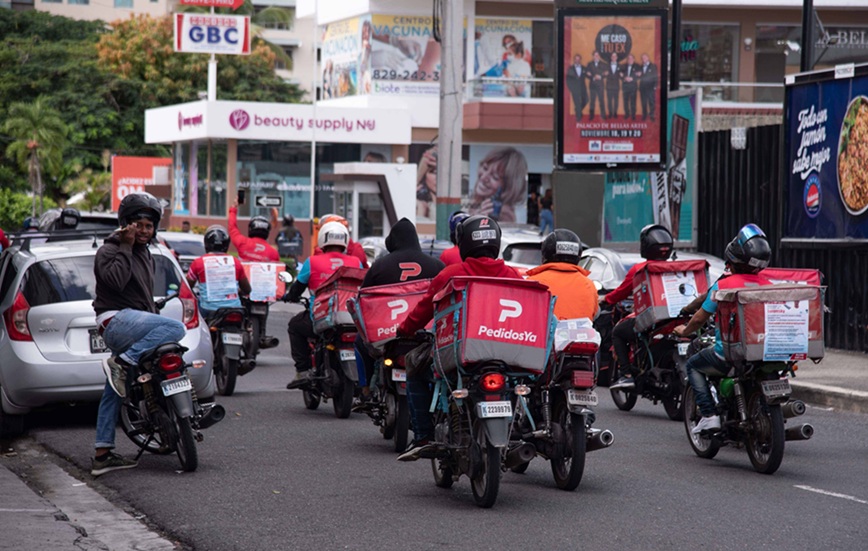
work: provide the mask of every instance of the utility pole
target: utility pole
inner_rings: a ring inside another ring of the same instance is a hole
[[[813,22],[814,9],[813,0],[803,0],[801,35],[801,46],[800,69],[801,72],[809,71],[813,69],[813,53],[814,49]]]
[[[677,91],[680,86],[681,24],[681,20],[682,4],[681,0],[672,0],[672,15],[671,19],[672,23],[671,40],[670,91]]]
[[[463,0],[441,0],[434,4],[442,6],[441,65],[439,126],[437,171],[436,234],[438,239],[449,239],[448,218],[459,207],[461,198],[461,168],[463,113],[463,94],[461,89],[463,80]]]

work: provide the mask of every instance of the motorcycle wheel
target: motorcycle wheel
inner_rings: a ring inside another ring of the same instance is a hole
[[[448,489],[452,487],[454,482],[453,473],[452,469],[445,465],[445,461],[440,459],[432,459],[432,469],[435,481],[435,485],[440,488]]]
[[[341,377],[341,384],[333,389],[334,393],[333,405],[335,416],[340,419],[344,419],[349,417],[352,409],[354,393],[353,382]]]
[[[394,437],[394,451],[401,452],[407,448],[408,444],[410,423],[409,408],[406,396],[399,395],[397,399],[397,410]]]
[[[215,372],[218,394],[225,396],[230,396],[234,393],[240,361],[236,360],[232,360],[223,356],[218,368],[218,362],[215,362]]]
[[[684,396],[682,400],[683,418],[685,427],[690,444],[696,455],[702,458],[710,459],[716,456],[720,448],[720,442],[715,439],[697,434],[693,434],[692,430],[700,420],[702,416],[695,401],[695,396],[691,386],[687,385],[684,391]]]
[[[748,402],[748,419],[751,425],[747,435],[746,446],[752,465],[757,472],[764,474],[773,474],[779,467],[783,458],[785,443],[784,421],[780,405],[767,405],[761,391],[756,391],[750,395]]]
[[[172,416],[178,439],[176,443],[177,454],[183,471],[188,472],[192,472],[196,470],[198,466],[198,453],[195,439],[193,433],[190,418],[182,418],[178,416],[176,412],[172,410]]]
[[[384,439],[389,440],[393,439],[395,436],[397,425],[397,417],[398,409],[396,396],[392,392],[384,391],[383,398],[383,402],[385,409],[385,417],[384,417],[381,431]],[[396,449],[397,452],[401,452],[406,448],[406,444],[404,448]]]
[[[310,390],[305,389],[303,392],[303,396],[305,407],[309,410],[315,410],[319,407],[321,400],[321,395],[317,392]]]
[[[144,448],[148,452],[157,455],[168,455],[174,452],[171,445],[163,442],[160,431],[155,431],[154,438],[148,443],[148,435],[144,430],[147,421],[142,418],[138,408],[128,402],[124,402],[121,407],[120,416],[122,430],[131,441],[139,448]]]
[[[477,422],[475,429],[475,445],[478,449],[480,463],[476,471],[476,475],[471,478],[471,487],[476,505],[483,508],[492,508],[497,498],[501,476],[500,466],[501,462],[501,454],[499,449],[491,444],[488,440],[481,422]]]
[[[567,491],[574,491],[579,485],[583,476],[586,454],[586,440],[584,419],[583,415],[570,412],[566,400],[560,399],[555,403],[554,420],[561,427],[560,436],[565,441],[557,443],[557,453],[550,460],[553,477],[558,488]]]
[[[262,335],[261,319],[259,317],[253,316],[250,321],[251,325],[250,341],[249,346],[249,355],[251,359],[255,359],[257,357],[260,347],[260,342]]]
[[[617,408],[622,411],[630,411],[635,406],[638,397],[635,391],[630,391],[618,390],[610,388],[610,394]],[[620,376],[620,374],[614,364],[615,361],[613,357],[612,364],[612,381],[617,381]]]
[[[681,404],[683,396],[682,383],[682,379],[675,358],[674,350],[667,363],[667,367],[671,369],[670,378],[671,393],[669,397],[662,399],[662,403],[669,418],[674,421],[681,421],[684,419]]]

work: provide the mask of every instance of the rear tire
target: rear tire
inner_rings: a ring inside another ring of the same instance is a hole
[[[240,360],[232,360],[222,355],[221,367],[215,369],[215,373],[218,391],[219,395],[230,396],[234,393],[240,364]],[[215,368],[217,363],[215,360]]]
[[[475,444],[480,449],[481,463],[475,477],[471,478],[471,486],[475,502],[481,508],[491,508],[496,501],[501,477],[501,455],[500,450],[488,441],[482,423],[478,420],[475,430]]]
[[[146,452],[158,455],[168,455],[173,453],[173,445],[163,442],[163,437],[160,431],[160,427],[153,427],[155,431],[154,438],[145,446],[144,445],[148,438],[148,434],[142,432],[138,432],[146,423],[142,418],[137,408],[133,405],[125,401],[121,406],[120,417],[122,430],[133,443],[139,448],[145,447]]]
[[[183,471],[188,472],[192,472],[196,470],[198,466],[198,453],[190,419],[178,417],[177,413],[173,409],[172,414],[176,428],[178,439],[176,447],[179,460]]]
[[[259,352],[260,346],[260,342],[262,335],[261,319],[257,316],[253,316],[250,321],[251,325],[251,332],[250,336],[251,340],[249,344],[250,354],[250,359],[255,359]]]
[[[335,416],[340,419],[344,419],[349,417],[352,409],[354,394],[354,385],[351,381],[341,377],[341,384],[333,389],[334,393],[333,403]]]
[[[303,392],[303,396],[305,407],[309,410],[315,410],[319,407],[321,400],[321,395],[317,392],[305,389]]]
[[[409,407],[406,396],[399,395],[397,399],[397,408],[396,421],[394,435],[394,450],[399,453],[404,451],[408,446],[410,423]]]
[[[684,396],[682,401],[683,419],[686,431],[690,444],[696,455],[702,458],[710,459],[716,456],[720,448],[720,442],[716,439],[692,433],[692,430],[700,420],[702,416],[696,403],[694,393],[691,386],[687,385],[684,392]]]
[[[683,408],[680,406],[683,398],[683,382],[681,372],[678,367],[678,357],[676,351],[672,350],[670,359],[665,367],[671,370],[669,374],[670,380],[670,397],[662,399],[662,403],[669,418],[674,421],[683,421]]]
[[[763,474],[772,474],[779,468],[783,458],[785,443],[784,421],[780,405],[767,405],[761,391],[756,391],[749,396],[748,406],[748,418],[751,424],[751,428],[746,441],[746,448],[752,464],[756,471]]]
[[[561,428],[561,437],[565,440],[557,446],[559,451],[550,461],[553,477],[558,488],[567,491],[573,491],[578,487],[581,481],[585,465],[586,453],[586,440],[584,416],[569,411],[569,407],[564,399],[560,399],[555,403],[554,420]]]

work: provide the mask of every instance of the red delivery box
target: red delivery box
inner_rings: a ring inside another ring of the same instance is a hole
[[[708,276],[708,263],[704,260],[669,261],[649,261],[634,274],[634,297],[635,331],[641,332],[662,321],[678,317],[680,311],[698,296],[706,294],[709,287]]]
[[[822,282],[822,275],[820,271],[815,269],[783,268],[765,268],[759,272],[759,275],[776,284],[786,283],[793,284],[806,284],[810,285],[821,286]]]
[[[320,333],[338,326],[353,326],[354,322],[347,308],[347,301],[355,297],[358,292],[367,270],[358,268],[344,267],[339,268],[316,290],[312,313],[314,331]]]
[[[359,290],[357,298],[350,299],[349,309],[355,323],[363,339],[370,345],[376,349],[381,349],[388,342],[396,337],[398,327],[421,300],[430,285],[430,279],[423,279],[396,284],[382,285]]]
[[[821,359],[824,355],[824,328],[822,292],[820,287],[812,285],[783,284],[717,290],[714,297],[718,305],[717,320],[726,359],[733,362],[754,361],[794,361],[808,359]]]
[[[499,360],[514,368],[540,373],[544,371],[548,357],[554,318],[552,312],[553,300],[547,287],[537,281],[502,278],[472,277],[455,277],[434,297],[436,352],[435,359],[441,370],[448,372],[460,367],[468,367],[485,360]]]

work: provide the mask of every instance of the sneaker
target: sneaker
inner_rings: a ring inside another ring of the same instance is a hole
[[[626,377],[622,377],[608,388],[612,390],[633,390],[635,387],[635,383],[632,377]]]
[[[402,454],[398,456],[397,461],[414,461],[418,459],[421,452],[426,448],[432,445],[429,438],[425,438],[418,440],[413,440]]]
[[[286,385],[286,389],[295,389],[304,386],[308,384],[310,380],[310,370],[296,372],[295,378],[291,382]]]
[[[718,416],[714,415],[715,416],[703,417],[691,431],[694,434],[699,434],[705,431],[713,430],[717,430],[721,428],[720,420]]]
[[[137,466],[137,462],[133,460],[127,459],[119,455],[109,451],[101,460],[95,459],[97,458],[92,459],[92,466],[91,475],[96,477],[111,471],[133,468]]]
[[[126,368],[124,363],[117,357],[114,356],[102,361],[102,367],[104,372],[111,387],[118,396],[124,399],[126,392]]]

